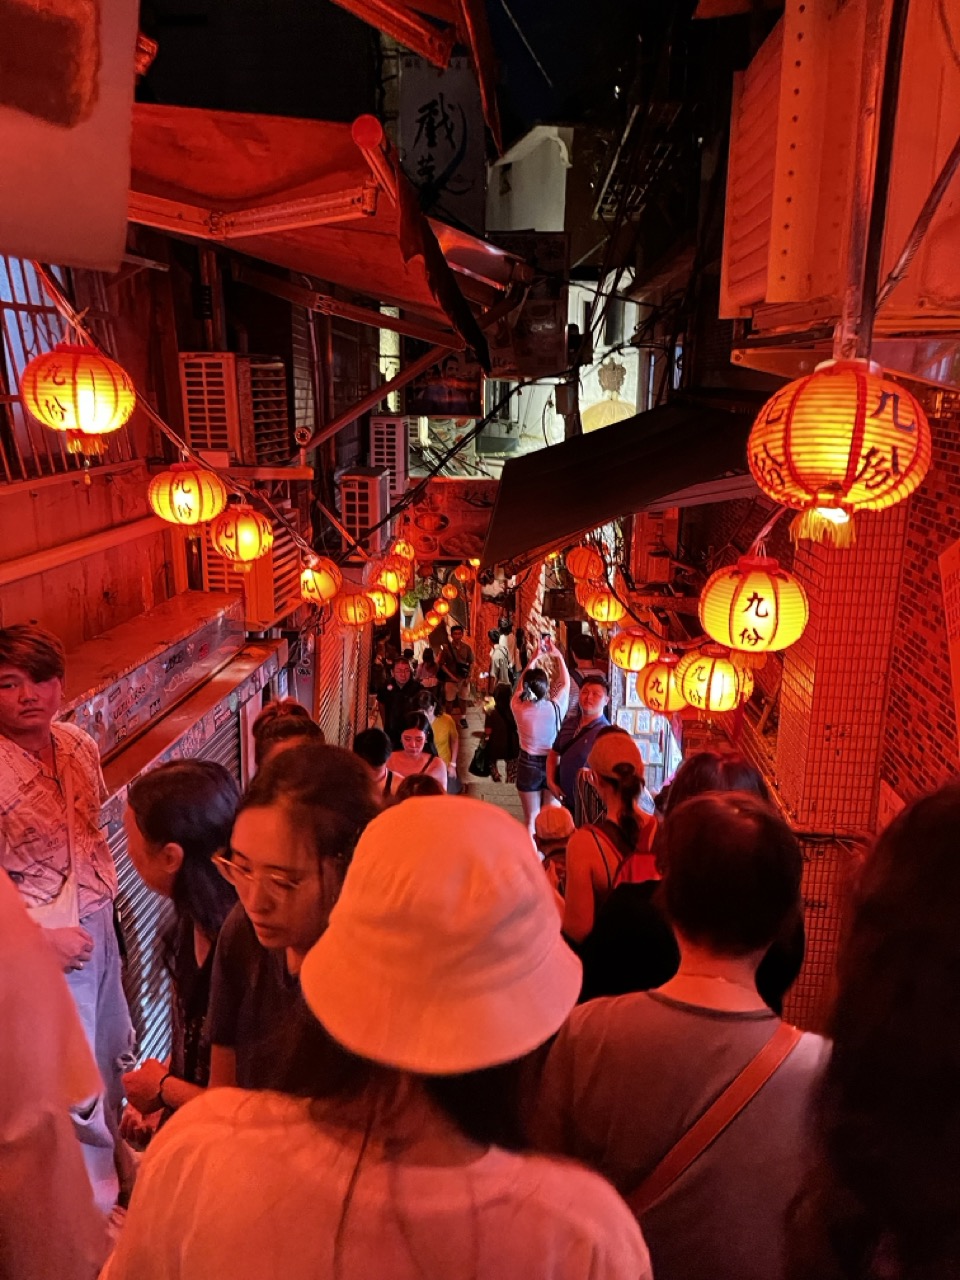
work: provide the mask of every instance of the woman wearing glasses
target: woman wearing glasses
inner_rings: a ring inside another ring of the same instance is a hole
[[[188,760],[164,764],[140,777],[129,789],[124,820],[130,860],[148,888],[173,901],[176,916],[164,942],[164,958],[171,975],[174,995],[172,1053],[167,1064],[152,1058],[124,1076],[124,1090],[129,1104],[123,1116],[122,1134],[139,1145],[149,1140],[161,1119],[199,1093],[208,1084],[210,1055],[205,1026],[215,945],[224,922],[237,901],[235,892],[218,873],[214,859],[227,846],[240,796],[238,784],[225,767],[212,761]]]
[[[304,956],[323,933],[359,834],[380,808],[370,770],[357,755],[334,746],[305,744],[292,747],[267,762],[254,778],[240,806],[227,854],[217,860],[218,868],[236,889],[240,901],[221,931],[214,962],[208,1029],[212,1047],[210,1082],[212,1086],[237,1085],[246,1088],[295,1089],[305,1065],[300,1048],[304,1023],[309,1017],[300,992],[299,973]]]

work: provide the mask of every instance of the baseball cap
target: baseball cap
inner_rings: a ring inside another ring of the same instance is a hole
[[[374,818],[362,834],[328,927],[304,960],[300,982],[307,1004],[333,1038],[358,1055],[383,1064],[421,1074],[449,1075],[477,1070],[519,1058],[545,1042],[558,1030],[579,997],[582,966],[561,937],[559,914],[528,833],[514,818],[492,805],[465,797],[414,797]]]
[[[643,761],[636,743],[624,730],[615,729],[598,735],[589,753],[587,764],[594,773],[602,777],[614,777],[618,765],[629,764],[642,779],[645,773]]]

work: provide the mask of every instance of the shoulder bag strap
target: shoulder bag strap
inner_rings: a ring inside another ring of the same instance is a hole
[[[720,1135],[744,1109],[792,1052],[803,1035],[798,1029],[782,1022],[771,1038],[694,1124],[688,1129],[654,1169],[626,1199],[627,1205],[638,1219],[653,1205]]]
[[[612,888],[623,864],[624,858],[610,839],[595,826],[591,824],[584,829],[589,830],[598,848],[608,879],[608,888]],[[617,859],[617,865],[613,874],[611,874],[610,868],[604,853],[602,839],[612,849]]]
[[[54,768],[62,785],[66,811],[67,829],[68,879],[77,873],[76,852],[76,818],[72,763],[68,755],[58,750],[54,744]]]

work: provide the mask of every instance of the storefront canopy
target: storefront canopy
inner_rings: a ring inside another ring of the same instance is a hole
[[[454,43],[469,47],[479,86],[484,115],[498,152],[503,152],[496,92],[496,64],[483,0],[334,0],[337,4],[391,37],[399,43],[440,68],[448,66]]]
[[[486,343],[466,297],[481,311],[493,307],[513,283],[529,275],[529,270],[512,256],[465,233],[427,220],[387,145],[379,122],[367,115],[350,125],[255,115],[140,104],[134,106],[130,220],[215,243],[404,310],[433,323],[439,333],[455,331],[483,357]]]
[[[683,506],[710,500],[716,501],[757,490],[746,472],[746,445],[753,414],[676,402],[505,463],[482,558],[484,566],[528,563],[551,550],[564,547],[591,530],[618,518],[666,503]]]

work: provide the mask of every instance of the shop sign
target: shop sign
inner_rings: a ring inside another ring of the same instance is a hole
[[[484,230],[486,177],[484,121],[477,82],[469,58],[453,57],[446,69],[438,69],[417,55],[406,53],[400,58],[399,107],[399,148],[402,168],[419,192],[424,212],[481,234]]]

